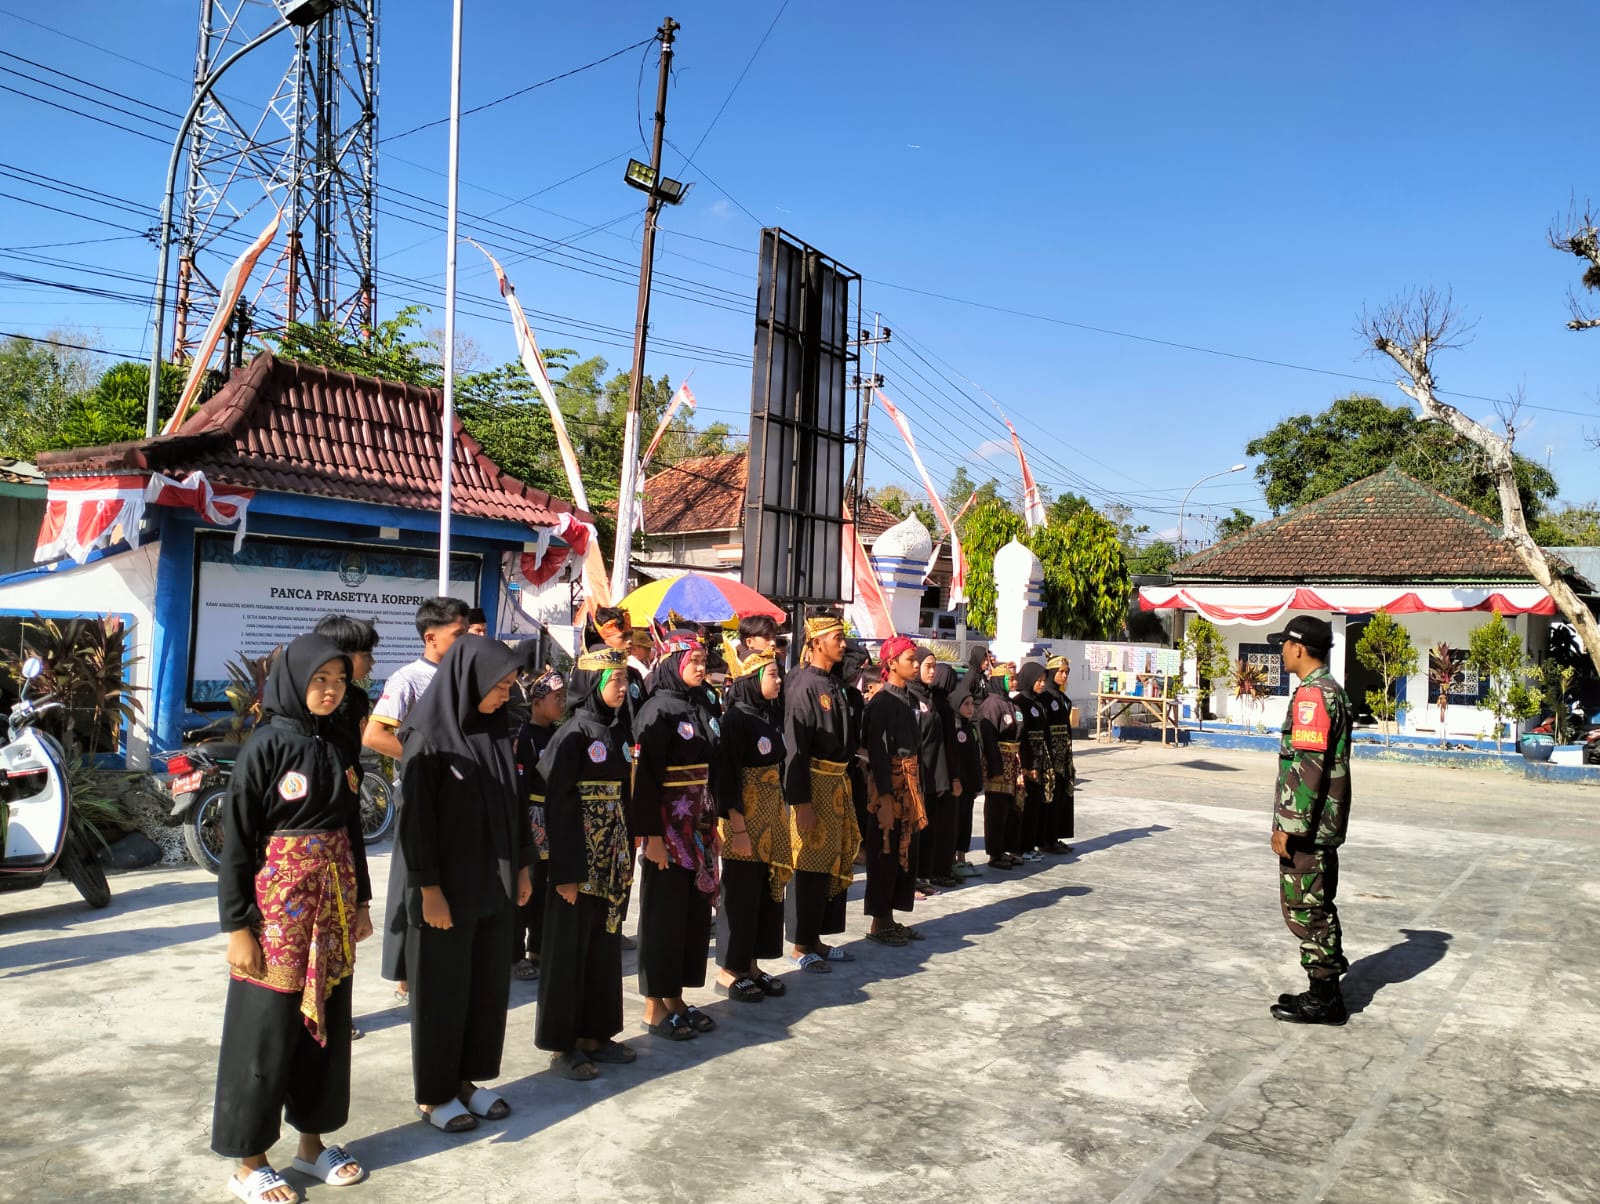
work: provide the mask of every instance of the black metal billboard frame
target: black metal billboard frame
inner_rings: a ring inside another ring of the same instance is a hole
[[[761,231],[742,569],[743,582],[787,608],[843,603],[843,534],[846,497],[845,453],[859,424],[859,400],[849,381],[860,356],[850,337],[860,326],[860,275],[777,227]],[[847,425],[847,409],[855,399],[857,424]]]

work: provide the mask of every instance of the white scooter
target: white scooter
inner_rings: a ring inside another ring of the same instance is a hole
[[[55,738],[35,726],[41,716],[64,705],[49,698],[31,702],[27,697],[28,686],[44,671],[39,658],[29,658],[23,665],[24,682],[21,700],[11,709],[6,742],[0,753],[0,892],[38,887],[57,868],[93,908],[104,908],[110,904],[111,892],[91,839],[76,831],[71,822],[71,792],[65,752]]]

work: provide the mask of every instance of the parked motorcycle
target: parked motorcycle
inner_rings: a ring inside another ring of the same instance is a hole
[[[91,838],[73,824],[70,778],[65,751],[53,736],[35,726],[43,715],[62,708],[61,702],[45,697],[35,701],[27,697],[29,685],[44,671],[40,659],[31,656],[23,665],[24,681],[21,700],[10,711],[5,744],[0,752],[0,892],[39,887],[53,870],[59,870],[93,908],[105,908],[111,901],[111,891]]]
[[[166,766],[166,774],[158,776],[164,790],[173,798],[171,820],[181,825],[186,848],[195,863],[217,874],[222,856],[223,828],[222,816],[233,768],[241,746],[236,742],[206,741],[160,755]],[[397,809],[392,804],[394,786],[374,763],[364,762],[360,789],[363,836],[369,847],[387,837],[393,825]]]

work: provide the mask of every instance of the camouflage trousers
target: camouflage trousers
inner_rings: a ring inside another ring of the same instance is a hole
[[[1348,971],[1348,963],[1343,953],[1340,922],[1335,902],[1339,872],[1337,848],[1315,846],[1291,839],[1289,856],[1280,859],[1280,904],[1286,925],[1300,943],[1302,965],[1312,979],[1336,979]]]

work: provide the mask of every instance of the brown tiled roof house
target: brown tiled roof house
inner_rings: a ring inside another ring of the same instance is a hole
[[[1501,537],[1499,527],[1481,515],[1391,466],[1278,518],[1257,525],[1173,564],[1170,570],[1174,583],[1300,583],[1311,582],[1511,584],[1533,582],[1531,574]]]
[[[203,471],[213,484],[370,503],[438,512],[443,409],[441,392],[276,358],[271,352],[261,352],[185,423],[177,434],[144,440],[40,454],[39,466],[50,478],[138,471]],[[452,478],[452,513],[534,526],[548,526],[572,506],[507,475],[491,460],[456,420]]]

